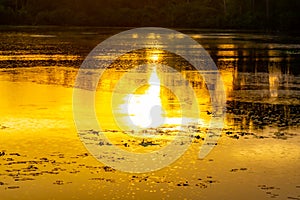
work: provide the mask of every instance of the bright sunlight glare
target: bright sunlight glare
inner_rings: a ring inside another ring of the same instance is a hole
[[[164,123],[164,116],[163,118],[164,112],[162,106],[160,95],[160,81],[155,68],[153,68],[148,82],[149,86],[145,94],[133,94],[129,97],[128,108],[128,113],[133,124],[140,128],[154,127],[158,127]]]

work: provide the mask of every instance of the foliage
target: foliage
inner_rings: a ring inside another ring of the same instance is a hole
[[[300,0],[110,0],[40,0],[0,0],[0,24],[4,25],[74,25],[97,26],[152,26],[198,28],[225,28],[248,29],[259,29],[293,31],[299,31],[300,7]]]

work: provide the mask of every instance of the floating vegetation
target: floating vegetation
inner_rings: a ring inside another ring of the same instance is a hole
[[[19,189],[21,187],[19,186],[8,186],[7,189]]]
[[[265,191],[266,194],[271,198],[275,198],[279,197],[278,190],[279,192],[280,188],[272,186],[262,185],[258,185],[258,186],[261,190]]]
[[[232,172],[245,171],[249,169],[245,168],[241,168],[237,169],[239,168],[233,168],[235,169],[231,169],[230,172]]]

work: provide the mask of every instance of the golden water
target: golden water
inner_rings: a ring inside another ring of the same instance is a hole
[[[5,200],[16,199],[212,199],[274,199],[300,198],[300,177],[298,169],[300,168],[300,148],[298,116],[292,113],[293,105],[298,109],[299,102],[297,90],[280,88],[284,85],[288,88],[292,85],[298,88],[297,75],[281,74],[278,66],[268,65],[269,73],[248,73],[231,66],[240,52],[236,51],[236,44],[219,45],[218,55],[225,57],[219,60],[220,72],[224,83],[229,107],[236,104],[243,112],[237,115],[238,110],[228,110],[222,135],[212,152],[202,160],[198,159],[198,153],[203,143],[202,138],[206,136],[207,127],[212,116],[209,95],[202,77],[197,72],[190,70],[183,70],[179,73],[188,80],[196,95],[199,109],[200,126],[195,128],[196,136],[187,152],[179,159],[171,165],[158,171],[139,174],[116,171],[96,160],[87,150],[78,136],[73,117],[73,88],[78,69],[66,66],[10,68],[0,68],[0,198]],[[148,139],[160,144],[157,146],[139,146],[141,139],[134,141],[132,135],[119,132],[114,120],[111,104],[112,94],[121,77],[128,71],[116,67],[104,73],[95,96],[97,116],[106,133],[114,144],[125,150],[140,153],[150,152],[159,149],[168,143],[163,136]],[[156,104],[160,104],[161,111],[157,114],[167,117],[176,124],[176,119],[182,115],[181,108],[177,95],[186,92],[179,90],[175,92],[163,87],[154,87],[146,83],[131,94],[136,100],[152,92],[156,93]],[[76,60],[79,56],[54,56],[35,54],[28,56],[0,55],[0,61],[15,60],[44,61]],[[269,106],[278,109],[273,111],[289,122],[283,126],[280,119],[270,125],[261,124],[261,118],[271,115],[268,110]],[[164,54],[160,52],[149,53],[151,62],[158,62]],[[133,75],[136,79],[156,74],[150,72]],[[278,56],[274,50],[270,50],[270,59],[275,62]],[[134,53],[130,56],[138,63],[139,54]],[[139,116],[133,104],[131,116]],[[157,79],[167,81],[157,70]],[[250,119],[250,111],[260,114]],[[132,120],[141,125],[146,125],[137,120],[133,117]],[[255,90],[248,89],[249,86],[259,88]],[[179,85],[184,82],[177,80]],[[245,51],[242,55],[250,53]]]

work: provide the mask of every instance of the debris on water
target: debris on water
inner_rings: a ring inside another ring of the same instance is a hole
[[[296,200],[300,200],[300,197],[293,197],[289,196],[288,199]]]
[[[239,136],[237,135],[232,135],[234,136],[230,136],[230,137],[235,139],[239,139]]]
[[[15,156],[22,156],[18,153],[11,153],[8,155]]]
[[[110,129],[105,129],[104,132],[108,132],[115,133],[120,132],[118,130]]]
[[[156,144],[151,141],[146,141],[143,139],[141,143],[138,144],[144,147],[156,145],[159,145],[157,144]]]
[[[194,137],[197,139],[201,139],[201,136],[198,135]]]
[[[116,171],[116,170],[109,166],[104,166],[103,168],[105,172],[112,172]]]
[[[7,189],[17,189],[21,187],[19,186],[11,186],[7,187]]]
[[[270,196],[271,198],[275,198],[279,196],[279,194],[275,193],[276,190],[280,190],[280,188],[277,188],[273,186],[262,185],[258,185],[258,187],[262,190],[266,191],[266,194]]]
[[[183,186],[189,186],[188,182],[184,183],[183,182]]]
[[[231,172],[244,171],[248,170],[246,169],[248,168],[243,168],[237,169],[239,168],[234,168],[229,171]]]
[[[207,180],[206,182],[212,184],[210,183],[215,183],[217,181],[211,180]]]
[[[99,135],[99,131],[98,131],[91,129],[87,131],[87,133],[97,135]]]
[[[27,181],[36,180],[32,178],[17,178],[13,180],[17,182],[22,181]]]
[[[234,133],[230,131],[228,131],[227,130],[226,135],[230,135]]]
[[[113,183],[116,181],[112,179],[108,179],[100,177],[95,177],[93,178],[88,179],[91,180],[104,181]]]
[[[184,181],[186,182],[181,182],[176,185],[178,186],[189,186],[189,185],[188,181]]]
[[[208,186],[206,184],[202,183],[198,183],[194,185],[202,188],[207,188]]]
[[[5,126],[4,126],[0,124],[0,129],[5,129],[9,127]]]
[[[253,136],[258,139],[263,139],[268,138],[268,136],[256,135]]]
[[[101,146],[107,145],[108,146],[112,146],[112,144],[108,142],[105,143],[105,142],[101,140],[102,141],[99,141],[98,145]]]
[[[57,156],[60,158],[65,158],[64,153],[63,155],[62,153]]]
[[[210,145],[215,146],[218,144],[214,142],[207,142],[206,145]]]
[[[101,146],[105,145],[103,141],[100,141],[99,144]]]
[[[63,185],[64,183],[64,181],[62,180],[56,180],[53,184],[59,185]]]
[[[272,126],[282,127],[282,128],[290,126],[296,126],[300,123],[299,112],[299,106],[297,105],[275,104],[259,102],[251,102],[231,101],[227,101],[227,113],[233,114],[233,119],[236,123],[241,124],[241,120],[245,120],[248,124],[252,122],[255,127],[262,129],[267,126],[274,127]]]
[[[0,151],[0,156],[5,156],[5,152],[3,150],[1,153]]]
[[[71,174],[76,174],[80,172],[80,170],[76,170],[72,169],[74,170],[69,172]]]
[[[90,154],[86,153],[81,154],[77,155],[79,157],[86,157]]]

